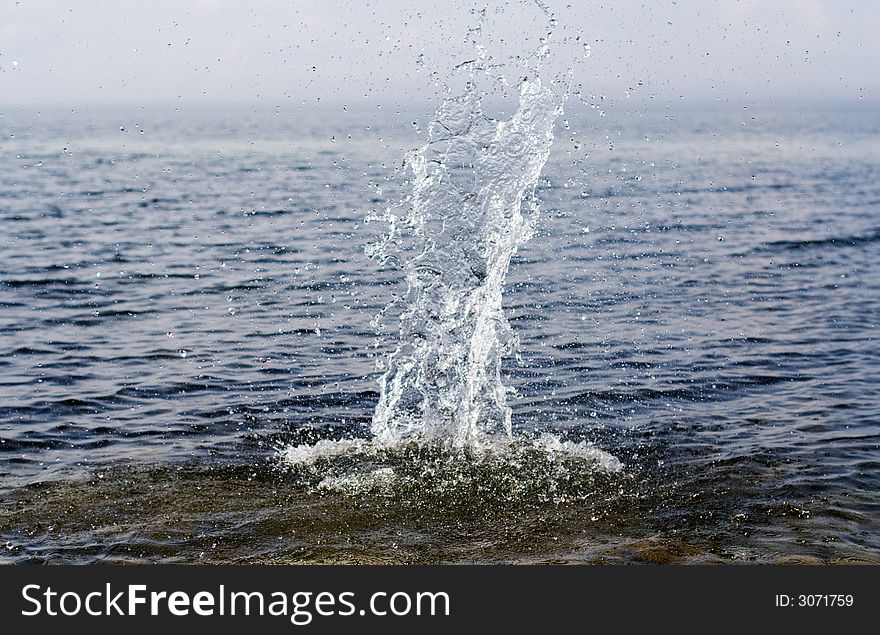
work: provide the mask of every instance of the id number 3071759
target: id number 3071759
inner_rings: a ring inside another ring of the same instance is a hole
[[[854,604],[854,596],[850,594],[800,594],[796,595],[778,594],[775,597],[775,607],[852,607]]]

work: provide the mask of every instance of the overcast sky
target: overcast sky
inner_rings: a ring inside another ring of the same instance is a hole
[[[180,0],[140,2],[122,0],[20,1],[0,0],[0,103],[39,106],[98,103],[211,103],[260,101],[280,104],[310,102],[375,103],[416,102],[435,93],[433,72],[443,73],[472,54],[463,43],[469,26],[476,23],[470,9],[486,3],[396,0],[350,2],[282,0]],[[561,0],[546,0],[558,20],[556,41],[589,43],[592,55],[576,65],[576,79],[586,91],[618,98],[697,103],[720,99],[735,103],[752,100],[880,102],[880,1],[839,2],[818,0]],[[486,40],[498,57],[532,49],[545,30],[546,20],[530,2],[517,0],[492,5],[486,20]],[[570,63],[562,53],[556,63]]]

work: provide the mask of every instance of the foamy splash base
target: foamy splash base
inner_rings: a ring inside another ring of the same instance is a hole
[[[518,437],[486,443],[478,447],[456,445],[450,440],[430,440],[414,438],[399,442],[362,439],[322,440],[313,445],[290,446],[279,450],[283,470],[295,474],[306,488],[315,492],[348,495],[372,495],[414,499],[437,498],[472,490],[486,489],[514,500],[527,495],[544,502],[566,502],[591,495],[594,478],[624,472],[618,459],[587,441],[571,441],[547,433],[533,438]]]

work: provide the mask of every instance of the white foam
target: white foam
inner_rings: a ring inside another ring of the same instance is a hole
[[[623,470],[623,465],[617,457],[596,447],[592,442],[563,440],[551,433],[545,433],[535,438],[514,437],[510,439],[488,440],[484,438],[480,444],[467,447],[472,455],[490,455],[500,459],[507,455],[513,457],[517,450],[529,447],[543,452],[549,460],[577,458],[593,464],[604,471],[619,472]],[[422,440],[393,441],[355,438],[357,439],[321,440],[312,445],[289,445],[279,451],[280,462],[287,467],[310,466],[321,460],[346,457],[356,458],[361,457],[376,459],[384,453],[394,453],[414,444],[429,442]],[[345,479],[352,475],[340,477],[328,477],[321,483],[326,483],[328,488],[335,488],[333,484],[340,484],[339,478]],[[376,476],[384,479],[394,474],[390,467],[386,473],[383,469],[374,470]],[[356,473],[357,478],[362,478],[368,473]],[[461,446],[450,445],[450,449],[456,448],[462,450]]]
[[[619,459],[613,455],[596,447],[589,441],[578,442],[566,440],[561,440],[557,437],[549,433],[545,433],[532,441],[533,445],[551,455],[559,453],[580,458],[594,462],[607,471],[612,472],[619,472],[623,470],[623,466]]]
[[[280,450],[279,454],[282,462],[289,466],[304,465],[309,465],[320,459],[341,456],[341,455],[362,453],[365,448],[371,442],[365,439],[352,439],[330,440],[323,439],[312,445],[290,445]]]
[[[396,475],[392,467],[384,467],[362,473],[356,472],[334,477],[327,477],[318,484],[318,490],[332,491],[344,493],[351,495],[360,493],[387,490],[393,485]]]

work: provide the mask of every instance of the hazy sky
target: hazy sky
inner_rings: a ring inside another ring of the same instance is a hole
[[[413,102],[435,91],[432,71],[444,73],[471,53],[462,42],[475,19],[470,10],[486,3],[397,0],[362,2],[174,0],[170,1],[82,0],[75,2],[0,0],[0,103],[34,106],[74,103],[205,103],[262,101],[280,104],[316,101],[384,103]],[[612,97],[696,103],[718,99],[736,103],[751,100],[880,101],[880,2],[840,2],[817,0],[642,0],[546,0],[558,20],[556,41],[589,43],[593,54],[576,66],[576,78],[587,91]],[[487,41],[499,56],[533,49],[547,22],[531,2],[492,3],[486,21]]]

